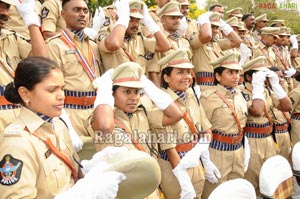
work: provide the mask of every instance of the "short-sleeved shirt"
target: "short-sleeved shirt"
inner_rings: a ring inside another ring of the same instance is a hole
[[[211,122],[212,126],[212,130],[216,130],[224,134],[236,134],[240,132],[238,128],[237,123],[230,109],[226,103],[216,94],[216,91],[220,92],[234,108],[235,111],[240,122],[242,129],[245,125],[247,120],[248,108],[247,102],[244,97],[242,93],[237,89],[235,89],[234,95],[222,85],[218,84],[215,88],[208,90],[204,91],[201,96],[201,103],[205,111],[207,118]]]
[[[41,12],[42,26],[42,31],[55,32],[59,32],[63,31],[66,26],[65,21],[61,15],[62,5],[62,1],[60,0],[46,0],[42,5]]]
[[[195,125],[197,130],[200,131],[197,133],[202,133],[206,131],[211,128],[211,124],[206,117],[204,110],[201,104],[198,104],[194,93],[192,89],[190,88],[186,90],[186,99],[184,102],[172,89],[168,88],[169,89],[164,90],[170,95],[174,102],[178,105],[182,112],[186,113],[191,122]],[[187,122],[183,118],[175,124],[167,126],[162,129],[157,129],[157,136],[159,141],[160,149],[164,150],[172,148],[175,148],[178,142],[183,143],[188,143],[194,140],[193,133],[189,126]],[[159,139],[165,136],[166,135],[165,139]],[[172,139],[173,139],[173,142],[167,142]]]
[[[5,130],[3,134],[0,134],[0,167],[1,179],[0,186],[1,198],[35,198],[52,199],[59,193],[70,188],[75,183],[71,176],[71,171],[67,165],[64,162],[51,152],[45,143],[40,139],[33,135],[34,132],[38,132],[49,138],[55,147],[68,158],[77,171],[78,168],[72,156],[78,158],[76,152],[74,152],[68,132],[67,128],[63,122],[57,118],[53,118],[51,124],[40,118],[38,115],[26,108],[22,108],[19,115]]]
[[[78,60],[75,54],[77,52],[74,50],[69,48],[61,39],[62,34],[60,33],[53,37],[47,40],[47,44],[49,51],[50,58],[58,63],[59,66],[63,72],[66,85],[65,88],[66,90],[75,91],[94,91],[95,89],[92,84],[92,81],[87,74]],[[85,35],[83,40],[81,42],[78,36],[74,34],[67,30],[66,31],[70,36],[70,38],[78,44],[81,50],[83,55],[88,59],[89,55],[89,48],[93,51],[96,62],[95,65],[92,66],[95,71],[96,78],[100,76],[100,71],[103,71],[102,64],[101,64],[99,51],[97,45],[94,41],[90,40],[88,36]]]
[[[122,45],[118,50],[114,51],[110,51],[106,48],[105,43],[105,39],[108,33],[100,33],[98,40],[98,46],[100,51],[101,57],[105,71],[111,68],[114,68],[121,64],[125,62],[132,61],[139,63],[143,68],[145,72],[145,70],[149,61],[153,58],[156,42],[154,38],[152,39],[146,38],[140,33],[132,35],[126,35],[124,39],[124,43]]]

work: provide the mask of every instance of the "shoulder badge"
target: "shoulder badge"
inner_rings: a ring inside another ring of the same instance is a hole
[[[241,92],[245,100],[248,101],[250,100],[250,98],[249,94],[242,92]]]
[[[41,11],[41,18],[44,19],[48,16],[49,12],[49,8],[48,10],[45,6]]]
[[[143,56],[147,61],[151,61],[149,60],[153,59],[154,55],[154,53],[150,52],[145,53],[144,55],[140,55]]]
[[[19,181],[20,178],[23,165],[23,163],[21,160],[15,159],[12,155],[8,154],[6,154],[0,162],[0,184],[7,186],[9,186],[15,184]]]
[[[105,16],[105,20],[103,24],[105,26],[111,25],[110,24],[110,18],[107,16]]]

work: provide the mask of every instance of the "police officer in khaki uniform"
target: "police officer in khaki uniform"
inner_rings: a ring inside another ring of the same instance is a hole
[[[11,6],[10,9],[10,15],[7,22],[4,26],[5,29],[12,30],[16,32],[20,37],[25,39],[29,41],[30,39],[29,30],[25,28],[24,27],[24,23],[16,7],[15,6]],[[35,0],[34,11],[36,13],[39,15],[40,15],[41,5],[40,1],[36,0]]]
[[[265,160],[270,157],[276,155],[276,150],[274,141],[272,137],[273,127],[273,122],[271,114],[272,107],[277,107],[278,110],[285,112],[291,111],[291,102],[282,88],[279,83],[279,79],[277,74],[269,70],[265,56],[260,56],[249,61],[242,66],[244,71],[245,84],[245,88],[243,91],[245,97],[248,103],[249,111],[246,126],[244,129],[244,133],[249,140],[251,155],[248,169],[245,175],[245,179],[249,180],[252,183],[256,190],[256,194],[259,195],[259,179],[258,179],[260,168]],[[270,84],[272,89],[278,99],[275,100],[270,96],[269,91],[265,89],[265,83],[266,78]]]
[[[160,21],[163,27],[163,31],[168,40],[171,45],[172,50],[161,53],[156,53],[153,59],[149,65],[147,71],[149,74],[150,79],[158,86],[160,85],[160,67],[157,63],[157,61],[165,56],[172,51],[177,49],[179,48],[183,48],[187,49],[191,52],[190,44],[189,41],[180,34],[178,32],[180,25],[181,18],[183,17],[182,13],[180,11],[179,3],[175,1],[172,1],[166,4],[158,11],[157,16],[160,17]]]
[[[216,181],[206,181],[204,188],[203,198],[207,198],[214,189],[225,181],[244,177],[244,172],[248,166],[247,159],[248,161],[249,156],[246,157],[246,151],[249,151],[242,147],[248,147],[246,140],[244,146],[243,142],[244,138],[243,129],[246,123],[248,111],[247,108],[247,103],[242,94],[237,88],[240,76],[241,68],[239,64],[239,54],[236,52],[226,54],[225,56],[219,58],[211,63],[214,67],[214,72],[216,80],[218,83],[214,89],[207,90],[202,93],[201,99],[201,103],[203,106],[208,119],[212,125],[211,127],[213,134],[209,149],[210,157],[212,161],[220,171],[221,178]],[[224,125],[224,121],[226,121],[226,125]]]
[[[48,56],[48,54],[45,43],[41,34],[39,30],[40,23],[38,15],[34,13],[33,9],[34,1],[24,1],[24,4],[17,4],[16,7],[18,11],[20,16],[26,17],[24,29],[28,27],[31,38],[31,44],[21,38],[13,32],[8,30],[4,29],[4,25],[5,25],[9,16],[10,10],[10,6],[16,4],[10,0],[2,0],[0,3],[1,7],[0,10],[1,22],[0,29],[1,27],[0,42],[1,49],[0,58],[0,114],[0,131],[1,133],[8,124],[15,118],[19,111],[17,108],[20,106],[14,105],[6,100],[3,95],[4,95],[5,85],[12,81],[17,64],[24,58],[31,56]],[[23,11],[26,10],[27,14]]]
[[[96,95],[96,87],[93,83],[96,77],[100,77],[100,71],[103,71],[100,59],[99,51],[96,43],[90,39],[83,31],[88,21],[89,10],[84,0],[64,0],[62,3],[62,15],[66,22],[66,29],[61,33],[50,39],[47,43],[50,54],[50,58],[57,62],[62,70],[63,71],[66,84],[65,89],[65,101],[64,106],[69,116],[75,130],[85,144],[82,151],[78,153],[81,159],[88,159],[94,154],[93,140],[92,138],[93,132],[89,125],[88,119],[92,113],[93,109],[93,105]]]
[[[41,11],[42,27],[42,32],[45,39],[47,39],[61,32],[65,29],[66,25],[64,18],[61,16],[62,4],[62,0],[46,0],[42,5]]]
[[[273,27],[265,27],[260,30],[261,32],[261,40],[256,44],[258,45],[254,46],[251,48],[253,53],[253,58],[260,56],[265,56],[267,60],[267,64],[271,67],[272,66],[276,66],[277,62],[276,61],[276,56],[272,48],[272,47],[275,42],[275,40],[280,36],[278,36],[280,29],[281,28]]]
[[[269,26],[272,27],[284,27],[285,25],[285,20],[279,19],[274,19],[276,20],[271,20]]]
[[[250,13],[243,15],[243,16],[241,20],[245,23],[245,27],[247,30],[246,34],[245,35],[245,43],[248,47],[252,47],[256,45],[256,41],[254,37],[252,31],[253,33],[253,29],[255,26],[255,18],[253,14],[251,13]]]
[[[151,125],[158,128],[175,123],[182,118],[182,113],[169,96],[158,88],[149,80],[144,76],[141,66],[134,62],[125,62],[114,69],[110,69],[97,80],[99,87],[94,107],[95,107],[93,122],[93,128],[95,131],[96,146],[97,150],[105,150],[106,147],[110,145],[119,146],[125,146],[131,150],[139,150],[151,154],[156,151],[151,144],[155,141],[149,130]],[[145,93],[159,107],[149,109],[143,106],[140,100],[141,99],[140,94],[142,87]],[[147,197],[147,199],[152,199],[160,198],[158,190],[157,189],[154,193]],[[106,119],[103,119],[103,114],[106,114]],[[119,131],[121,127],[124,131]]]
[[[290,143],[291,143],[290,139],[290,135],[288,130],[290,123],[291,117],[289,112],[283,112],[279,110],[276,106],[270,107],[271,111],[271,116],[273,120],[274,125],[273,128],[276,143],[278,148],[277,149],[277,154],[282,156],[288,159],[290,154]],[[283,72],[279,67],[271,67],[270,70],[274,71],[278,76],[280,84],[285,91],[287,93],[289,92],[285,90],[284,86],[287,85]],[[268,88],[272,98],[276,101],[276,96],[271,87]]]
[[[0,171],[1,175],[0,188],[1,194],[0,198],[52,198],[61,191],[70,187],[74,184],[78,177],[78,166],[73,158],[78,159],[76,152],[74,152],[66,126],[58,117],[61,113],[63,106],[64,95],[62,91],[65,84],[63,79],[63,75],[55,62],[45,58],[27,58],[20,62],[17,68],[15,77],[13,82],[8,85],[5,91],[5,96],[7,100],[13,103],[21,103],[23,106],[18,116],[5,130],[0,139],[0,163],[1,167]],[[56,149],[59,155],[65,156],[65,160],[59,158],[54,150]],[[52,142],[52,147],[46,144]],[[48,142],[43,138],[49,138]],[[43,89],[48,87],[50,90]]]
[[[267,21],[268,23],[267,14],[263,14],[255,18],[255,29],[252,34],[254,38],[257,41],[255,42],[259,42],[261,39],[261,29],[267,27]]]
[[[152,19],[148,13],[148,10],[146,4],[139,0],[133,0],[129,1],[126,0],[115,3],[119,17],[118,20],[114,25],[114,27],[110,33],[105,33],[101,32],[98,41],[98,46],[100,50],[101,58],[106,72],[109,68],[113,68],[125,62],[131,61],[139,63],[143,68],[144,72],[145,71],[149,61],[153,58],[153,54],[156,52],[162,52],[166,51],[170,49],[170,45],[168,41],[162,32],[159,27]],[[152,34],[154,34],[154,39],[149,39],[144,37],[139,30],[140,19],[143,20]],[[123,9],[127,7],[129,9]]]
[[[190,5],[188,0],[178,0],[178,1],[180,5],[180,10],[183,15],[183,17],[181,20],[180,28],[179,29],[179,33],[183,35],[184,37],[188,38],[193,35],[193,34],[199,30],[199,26],[197,23],[197,21],[188,17],[189,11],[189,7]]]
[[[220,15],[218,13],[214,13],[210,15],[209,13],[205,13],[203,17],[206,15],[209,19],[210,22],[207,24],[210,24],[212,32],[212,39],[210,39],[208,43],[203,43],[198,37],[194,37],[189,39],[193,52],[192,62],[195,67],[194,70],[196,75],[196,79],[202,90],[210,89],[214,84],[213,66],[209,63],[215,60],[219,57],[223,56],[223,51],[236,47],[240,45],[241,41],[239,37],[227,23],[220,19]],[[228,39],[223,39],[217,40],[216,37],[219,31],[220,30],[227,33]]]
[[[300,140],[300,105],[299,101],[300,91],[300,85],[298,84],[289,94],[289,96],[292,102],[291,119],[291,139],[293,147],[297,142],[299,142]],[[299,80],[299,75],[296,77],[295,77],[298,82]]]
[[[159,144],[159,163],[162,175],[162,180],[160,186],[165,198],[179,198],[185,190],[182,184],[182,180],[172,173],[172,170],[177,168],[181,160],[188,152],[192,150],[194,146],[193,142],[197,142],[199,137],[203,136],[211,137],[210,124],[206,117],[202,106],[199,102],[190,86],[189,80],[191,77],[191,71],[193,67],[190,61],[189,55],[187,49],[178,49],[170,53],[159,61],[158,63],[161,67],[162,86],[164,91],[169,94],[174,102],[179,106],[181,110],[186,116],[175,124],[159,129],[155,129],[156,133],[160,133],[160,135],[167,134],[174,137],[174,141],[170,143],[167,143],[162,140]],[[195,191],[195,198],[201,198],[204,185],[204,173],[203,166],[198,162],[198,164],[191,168],[186,169],[190,176],[187,180],[193,187]],[[195,159],[199,162],[200,155]],[[194,136],[198,138],[196,140],[192,139]],[[179,82],[186,82],[183,84],[179,84]]]

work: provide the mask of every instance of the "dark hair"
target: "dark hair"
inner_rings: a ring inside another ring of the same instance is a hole
[[[253,16],[253,13],[247,13],[246,15],[245,13],[242,17],[241,21],[242,21],[246,20],[249,16]]]
[[[254,72],[255,74],[256,70],[250,70],[246,72],[244,72],[244,82],[249,82],[247,78],[246,77],[247,75],[251,77],[252,77],[252,76]],[[250,81],[250,83],[251,83],[251,82]]]
[[[4,94],[5,98],[10,102],[17,104],[22,103],[20,104],[24,104],[18,92],[19,87],[23,86],[24,87],[28,89],[30,91],[34,89],[35,85],[41,82],[44,78],[48,76],[52,69],[59,69],[58,64],[55,62],[47,58],[41,57],[29,57],[31,58],[26,58],[21,61],[17,66],[15,73],[14,81],[8,84],[5,89]]]
[[[161,87],[165,88],[166,89],[167,89],[169,85],[168,84],[164,79],[164,75],[170,76],[171,73],[174,68],[175,67],[167,67],[163,69],[161,73]]]
[[[209,11],[211,11],[216,7],[224,7],[222,5],[218,4],[214,4],[209,7]]]
[[[280,68],[276,66],[273,66],[269,68],[270,70],[275,72],[280,71],[282,70]]]
[[[214,70],[214,83],[216,86],[219,82],[216,77],[216,73],[217,74],[221,75],[222,73],[226,68],[221,66],[215,69]]]
[[[72,0],[62,0],[62,9],[65,5],[66,4]],[[85,2],[87,1],[83,0],[81,0]]]
[[[114,85],[112,88],[112,92],[115,93],[115,91],[121,86],[118,85]]]

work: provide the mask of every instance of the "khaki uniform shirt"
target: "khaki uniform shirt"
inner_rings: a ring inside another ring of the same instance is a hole
[[[191,88],[186,90],[186,101],[184,102],[172,89],[168,88],[168,89],[164,90],[170,95],[174,102],[178,105],[182,112],[187,113],[189,118],[199,131],[198,133],[202,133],[210,129],[211,125],[207,119],[203,108],[201,104],[199,105],[195,97],[195,95]],[[184,119],[183,118],[175,124],[166,127],[157,131],[159,140],[162,143],[159,143],[160,147],[160,150],[166,150],[171,148],[175,148],[177,142],[181,142],[181,144],[186,143],[193,141],[193,133]],[[164,139],[159,139],[165,136],[171,136]],[[174,142],[167,142],[171,139]]]
[[[129,36],[129,35],[125,36],[124,41],[121,47],[116,51],[110,51],[106,48],[105,43],[105,39],[108,33],[101,34],[98,39],[98,46],[100,51],[101,57],[103,64],[105,72],[106,71],[111,68],[114,68],[121,64],[125,62],[132,61],[138,63],[142,66],[145,72],[148,62],[152,59],[155,52],[155,48],[156,42],[154,38],[152,39],[146,38],[140,33],[133,35]]]
[[[185,37],[188,38],[194,34],[196,32],[198,32],[200,27],[199,26],[196,20],[192,19],[189,19],[188,17],[187,22],[187,28],[185,32]]]
[[[289,95],[290,98],[292,102],[292,108],[291,112],[292,114],[299,113],[300,113],[300,85],[297,86],[297,87],[293,89]]]
[[[93,91],[95,90],[92,85],[92,81],[89,78],[87,74],[84,70],[82,65],[80,64],[75,55],[75,50],[72,50],[60,39],[61,35],[60,33],[46,41],[49,51],[49,55],[52,60],[56,61],[63,72],[66,85],[65,88],[66,90],[77,91]],[[89,39],[89,38],[86,34],[82,42],[81,42],[78,36],[74,34],[67,30],[68,34],[70,35],[71,39],[77,43],[81,49],[84,55],[88,59],[89,56],[88,53],[89,44],[95,56],[96,62],[95,66],[94,66],[96,78],[100,76],[100,71],[103,72],[102,66],[100,60],[100,56],[98,48],[95,42]]]
[[[277,64],[276,61],[275,54],[271,47],[267,47],[262,41],[259,41],[257,45],[258,46],[253,47],[252,50],[253,54],[253,58],[255,58],[259,56],[265,56],[267,60],[266,62],[271,68],[271,66],[275,66]]]
[[[288,69],[291,65],[289,53],[286,49],[285,47],[281,46],[279,46],[273,45],[273,51],[276,57],[276,61],[277,65],[275,65],[281,69],[286,70],[287,67]]]
[[[60,0],[44,0],[46,1],[42,4],[41,13],[42,24],[41,25],[42,31],[56,32],[60,32],[63,31],[66,26],[65,21],[61,15],[62,5],[62,1]]]
[[[251,48],[257,45],[257,42],[253,35],[252,31],[247,30],[246,34],[245,35],[245,44],[250,48]]]
[[[272,99],[272,105],[268,111],[270,116],[271,116],[274,121],[274,123],[278,124],[282,124],[287,122],[287,118],[289,118],[289,113],[284,113],[277,108],[279,104],[279,100],[275,93],[271,90],[270,91],[271,95],[270,95]]]
[[[32,134],[32,133],[36,131],[50,138],[55,147],[61,152],[68,157],[77,171],[79,169],[73,160],[72,155],[77,156],[76,152],[74,152],[68,132],[64,123],[57,118],[53,118],[52,125],[44,120],[28,109],[22,108],[20,114],[15,121],[6,128],[0,139],[0,164],[1,172],[0,190],[1,194],[0,198],[31,198],[52,199],[59,193],[70,188],[75,183],[71,176],[71,171],[65,163],[51,152],[44,142]],[[6,172],[9,168],[13,172]]]
[[[14,34],[14,32],[3,29],[1,30],[0,41],[0,59],[5,62],[14,70],[16,69],[17,65],[20,61],[28,56],[31,50],[31,44]]]
[[[255,30],[252,32],[251,33],[251,34],[255,41],[255,43],[259,43],[259,42],[261,39],[261,35],[259,31]]]
[[[173,36],[169,33],[165,31],[163,31],[164,33],[171,45],[171,49],[165,52],[161,53],[155,53],[155,55],[148,67],[147,72],[156,72],[160,73],[160,67],[157,63],[157,61],[164,57],[171,52],[179,48],[184,48],[189,50],[191,55],[192,55],[192,52],[189,41],[183,37],[178,35],[177,36],[179,37],[175,37]]]
[[[251,123],[262,124],[269,122],[269,121],[265,114],[263,114],[259,117],[253,116],[249,113],[247,120],[247,123]],[[245,84],[245,88],[243,91],[244,94],[248,100],[247,99],[248,106],[249,108],[252,104],[252,100],[253,102],[252,95],[252,90],[253,88],[251,84],[247,82]],[[265,106],[268,111],[269,114],[271,109],[270,109],[273,104],[272,99],[268,93],[269,92],[265,89],[264,95],[265,99]]]
[[[206,44],[202,44],[199,40],[199,32],[192,37],[189,38],[190,43],[193,50],[193,53],[192,62],[195,68],[194,69],[195,73],[202,72],[209,72],[213,73],[213,66],[209,64],[211,62],[215,60],[219,57],[222,56],[222,51],[227,50],[231,48],[230,41],[227,39],[217,40],[213,40],[210,42]]]
[[[245,127],[248,111],[247,103],[242,94],[237,88],[234,94],[233,94],[224,87],[219,84],[213,89],[207,90],[202,93],[201,100],[201,104],[202,104],[208,119],[212,125],[212,130],[216,130],[225,134],[235,134],[239,133],[238,127],[235,118],[234,118],[230,109],[227,105],[215,92],[218,91],[227,99],[229,103],[233,106],[238,118],[239,118],[242,128]]]
[[[22,18],[17,10],[15,6],[11,6],[9,10],[10,14],[9,18],[7,22],[4,26],[5,29],[12,30],[16,32],[19,36],[24,38],[28,40],[30,40],[30,37],[28,28],[26,28]],[[39,15],[40,15],[41,7],[41,3],[37,0],[35,0],[35,7],[34,11]]]

